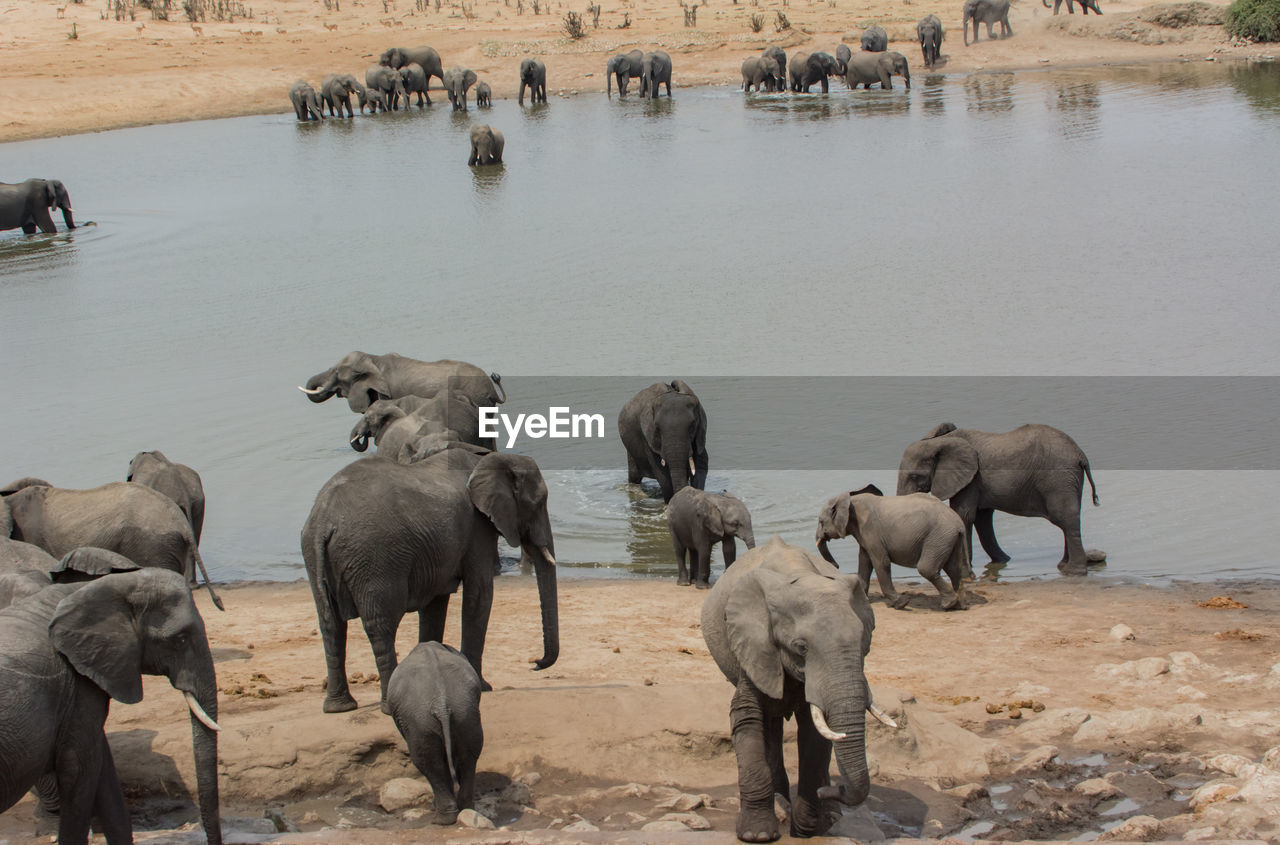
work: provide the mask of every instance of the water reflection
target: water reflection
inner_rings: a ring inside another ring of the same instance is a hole
[[[1280,113],[1280,64],[1271,62],[1229,66],[1229,81],[1239,94],[1255,109],[1273,114]]]
[[[660,495],[656,495],[656,486],[651,483],[642,488],[635,485],[627,485],[626,493],[631,498],[627,518],[627,550],[631,570],[638,573],[661,575],[673,574],[675,569],[674,554],[666,519],[664,503]]]
[[[1093,81],[1059,81],[1048,92],[1047,103],[1049,110],[1058,117],[1060,130],[1067,138],[1079,138],[1093,134],[1098,130],[1100,121],[1100,88],[1098,83]]]
[[[522,116],[526,121],[537,123],[545,121],[550,115],[551,111],[548,103],[532,103],[526,107],[522,107],[519,109]]]
[[[923,77],[923,84],[919,90],[923,111],[928,115],[940,116],[945,111],[946,99],[945,81],[946,77],[940,74],[930,74]]]
[[[481,166],[477,165],[471,166],[472,184],[478,198],[486,200],[493,200],[499,195],[506,172],[505,163]]]
[[[1010,72],[1005,73],[978,73],[967,76],[964,83],[967,105],[969,112],[992,113],[1012,111],[1014,104],[1013,90],[1016,76]]]
[[[904,90],[900,92],[897,88],[887,91],[874,90],[860,92],[850,100],[854,113],[859,114],[903,114],[910,110],[911,95]]]

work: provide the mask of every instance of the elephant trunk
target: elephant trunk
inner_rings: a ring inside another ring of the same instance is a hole
[[[219,797],[217,731],[199,717],[204,714],[215,725],[218,714],[216,679],[213,661],[206,641],[197,659],[200,664],[195,671],[195,690],[186,691],[191,712],[194,760],[201,820],[209,845],[222,845]],[[196,713],[197,705],[203,714]]]
[[[838,563],[834,558],[828,547],[828,540],[824,538],[818,541],[817,548],[821,556],[830,563],[838,567]]]
[[[553,544],[548,540],[546,545],[530,545],[522,549],[525,555],[533,560],[538,588],[541,611],[544,652],[542,658],[534,661],[535,669],[540,670],[550,667],[558,660],[559,646],[558,608],[556,569]]]
[[[694,464],[691,451],[686,444],[681,444],[669,450],[664,451],[663,458],[670,478],[672,495],[687,486],[693,486],[694,479],[690,469]]]
[[[369,443],[369,427],[367,421],[363,419],[353,427],[349,440],[349,444],[353,450],[362,453],[367,450]]]
[[[839,738],[833,740],[833,749],[843,780],[838,787],[829,787],[819,792],[820,797],[836,798],[846,805],[855,806],[864,802],[869,793],[870,783],[865,747],[866,709],[869,703],[868,692],[859,659],[855,665],[843,665],[835,675],[839,684],[806,689],[806,699],[825,718],[830,731]]]
[[[335,374],[331,371],[326,371],[310,378],[303,387],[298,388],[306,394],[309,400],[315,403],[321,403],[333,396],[336,391],[335,384]]]
[[[76,225],[74,221],[73,212],[70,206],[63,206],[61,210],[65,224],[68,230],[76,228]]]

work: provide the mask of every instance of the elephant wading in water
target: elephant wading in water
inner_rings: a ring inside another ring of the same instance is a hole
[[[380,65],[373,65],[366,70],[365,77],[366,86],[370,94],[375,91],[380,92],[384,100],[381,104],[384,110],[397,110],[401,101],[408,107],[408,97],[404,86],[403,79],[398,70]]]
[[[860,40],[861,50],[869,52],[883,52],[887,50],[888,42],[887,32],[880,26],[874,24],[863,33]]]
[[[851,48],[846,44],[842,43],[837,46],[835,54],[837,65],[838,74],[843,78],[847,73],[848,63],[852,55]]]
[[[743,79],[743,92],[749,92],[754,88],[758,92],[766,90],[772,92],[780,90],[783,85],[783,80],[778,64],[772,57],[751,57],[743,61],[741,70]]]
[[[12,806],[37,783],[44,798],[55,782],[59,802],[59,844],[79,845],[88,841],[91,818],[110,845],[132,842],[132,826],[104,730],[110,698],[130,705],[143,699],[143,675],[163,675],[183,694],[190,712],[201,819],[209,845],[221,844],[217,774],[217,689],[215,669],[203,622],[180,575],[162,570],[146,569],[107,575],[90,583],[55,584],[0,612],[0,759],[5,763],[0,778],[0,812]]]
[[[342,117],[344,113],[349,118],[355,116],[350,101],[350,94],[357,95],[358,103],[362,111],[367,102],[366,88],[351,74],[331,75],[323,77],[320,94],[323,109],[327,108],[330,116]]]
[[[313,120],[321,120],[323,116],[322,108],[319,96],[313,87],[304,80],[298,80],[290,87],[289,96],[298,120],[302,121]]]
[[[657,50],[644,54],[641,65],[641,77],[640,88],[642,97],[656,99],[659,95],[659,87],[665,83],[668,99],[671,95],[672,60],[667,52],[661,50]]]
[[[559,647],[555,562],[545,483],[533,459],[459,445],[407,466],[376,457],[359,460],[342,469],[321,489],[302,532],[302,551],[315,602],[326,656],[328,680],[324,712],[344,712],[358,706],[350,693],[345,666],[348,620],[360,618],[373,650],[381,682],[383,709],[387,713],[387,684],[396,668],[395,636],[402,617],[409,612],[419,612],[419,642],[442,641],[450,594],[463,587],[461,651],[483,680],[482,660],[493,595],[493,581],[499,565],[497,539],[499,535],[534,563],[541,606],[544,655],[534,665],[541,670],[555,663]]]
[[[468,91],[477,81],[477,74],[472,70],[456,66],[444,72],[443,83],[448,97],[454,110],[467,111],[466,100]]]
[[[418,97],[417,106],[432,105],[427,90],[428,78],[421,66],[416,63],[410,63],[400,68],[399,71],[406,94],[405,104],[407,109],[411,95],[416,93]]]
[[[486,108],[491,107],[491,99],[492,95],[490,86],[487,82],[479,81],[475,87],[476,97],[476,103],[478,108]]]
[[[197,546],[201,537],[205,508],[205,495],[199,474],[189,466],[172,462],[160,451],[146,451],[137,453],[130,463],[126,481],[142,484],[160,492],[175,502],[189,520]]]
[[[838,75],[838,63],[831,54],[819,51],[811,54],[798,54],[791,60],[790,71],[793,92],[808,93],[810,87],[816,83],[820,84],[822,93],[828,93],[829,89],[828,77]]]
[[[501,377],[496,373],[485,374],[479,367],[465,362],[445,359],[428,363],[394,354],[376,355],[355,351],[344,357],[338,364],[310,378],[300,389],[312,402],[321,403],[336,395],[347,399],[352,412],[362,413],[374,402],[380,399],[396,399],[409,396],[432,397],[442,390],[463,392],[479,407],[499,405],[507,400],[501,385]]]
[[[944,422],[906,449],[898,470],[898,496],[925,491],[949,503],[963,521],[966,533],[966,550],[972,560],[971,529],[976,526],[981,545],[995,563],[1004,563],[1010,559],[997,543],[993,527],[993,511],[1046,518],[1064,533],[1064,554],[1057,567],[1066,574],[1085,575],[1087,559],[1080,532],[1080,513],[1084,479],[1087,475],[1096,506],[1099,502],[1087,456],[1066,433],[1046,425],[1025,425],[1006,433],[991,433],[958,428]]]
[[[21,228],[25,234],[34,234],[37,228],[44,233],[56,233],[56,227],[50,213],[50,209],[56,210],[60,209],[67,229],[71,230],[76,228],[68,192],[61,181],[33,178],[17,184],[0,183],[0,230]]]
[[[798,793],[791,809],[791,836],[805,837],[823,834],[831,823],[822,801],[831,797],[853,806],[865,801],[870,788],[865,739],[865,712],[887,720],[873,704],[863,669],[876,621],[859,578],[845,574],[813,554],[775,538],[746,554],[719,579],[702,605],[701,625],[707,647],[725,677],[736,687],[730,706],[733,745],[737,759],[740,806],[736,836],[744,842],[769,842],[779,837],[773,795],[791,795],[783,757],[783,720],[795,715],[799,771]],[[843,783],[832,788],[828,775],[833,746]]]
[[[657,479],[665,502],[670,502],[675,493],[687,486],[704,489],[709,466],[709,456],[706,449],[707,416],[697,396],[685,382],[675,379],[670,384],[656,383],[640,391],[622,407],[618,419],[618,430],[627,454],[629,484],[638,484],[646,477]]]
[[[940,56],[940,50],[944,35],[942,22],[936,15],[930,14],[921,19],[917,25],[917,36],[922,49],[924,67],[931,68],[937,63]]]
[[[698,589],[709,589],[710,559],[711,549],[717,543],[721,543],[726,572],[736,559],[735,537],[743,540],[748,550],[755,548],[755,543],[750,513],[741,500],[727,492],[713,494],[691,487],[684,487],[673,496],[667,508],[667,520],[678,564],[678,585],[685,586],[691,584],[690,573]]]
[[[476,124],[471,127],[470,134],[470,145],[471,149],[468,161],[468,166],[501,164],[505,141],[503,134],[498,130],[486,124]]]
[[[883,91],[892,89],[891,75],[898,75],[903,77],[906,89],[910,90],[910,75],[907,60],[901,53],[894,51],[875,53],[862,51],[852,56],[849,62],[846,77],[846,82],[851,90],[856,89],[860,83],[869,89],[872,84],[879,82]]]
[[[765,47],[761,54],[761,58],[771,58],[778,64],[780,85],[779,90],[785,90],[786,86],[787,72],[787,56],[785,50],[781,47],[777,45],[770,45]]]
[[[520,86],[518,96],[518,104],[523,106],[524,93],[527,86],[531,90],[531,103],[546,103],[546,66],[540,59],[526,58],[520,63]]]
[[[426,74],[428,89],[431,76],[441,79],[443,85],[443,70],[442,61],[438,53],[434,48],[427,46],[422,46],[411,48],[393,47],[383,52],[379,58],[379,64],[388,67],[398,70],[411,63],[415,63],[421,66]]]
[[[613,56],[608,61],[606,67],[606,81],[607,95],[611,96],[611,85],[615,77],[620,96],[626,96],[629,80],[641,77],[644,54],[637,48],[627,53]]]
[[[1007,38],[1013,34],[1009,22],[1010,0],[965,0],[962,12],[962,26],[964,30],[964,45],[969,46],[969,25],[972,21],[973,37],[975,44],[979,39],[979,23],[985,23],[989,39],[994,37],[992,26],[998,22],[1001,26],[1001,38]]]

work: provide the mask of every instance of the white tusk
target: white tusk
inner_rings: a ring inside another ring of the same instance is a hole
[[[351,437],[349,441],[349,443],[353,443],[357,442],[360,438],[362,436],[358,435],[354,435],[356,436]]]
[[[211,730],[218,732],[222,731],[220,727],[204,710],[191,692],[184,692],[185,700],[193,715],[204,725]]]
[[[298,389],[306,394],[311,395],[315,395],[323,392],[322,389],[309,389],[302,386],[298,386]]]
[[[543,546],[538,548],[542,554],[545,558],[552,566],[556,566],[556,560],[547,547]]]
[[[872,701],[868,703],[867,709],[875,719],[887,726],[895,729],[900,726],[884,711]]]
[[[660,458],[660,466],[666,467],[666,462],[664,458]]]
[[[696,466],[694,461],[692,457],[689,460],[689,465],[690,475],[692,476],[696,475]]]
[[[843,733],[836,733],[829,727],[821,710],[817,705],[810,703],[812,721],[820,735],[831,741],[836,741],[846,739],[847,735]]]

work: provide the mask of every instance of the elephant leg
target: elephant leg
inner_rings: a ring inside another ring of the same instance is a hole
[[[132,845],[132,830],[130,817],[124,801],[123,792],[108,744],[104,734],[102,741],[102,759],[93,808],[93,814],[97,821],[95,829],[104,835],[108,845]]]
[[[56,775],[50,774],[41,777],[36,783],[33,789],[38,799],[40,811],[49,816],[57,816],[60,810],[60,803]]]
[[[1051,515],[1049,520],[1062,531],[1064,536],[1064,549],[1065,561],[1058,563],[1059,570],[1065,574],[1074,575],[1083,575],[1087,573],[1087,556],[1082,541],[1079,523],[1079,513],[1077,509],[1074,513]]]
[[[390,678],[397,665],[397,659],[395,647],[395,640],[400,618],[392,614],[377,613],[371,616],[362,616],[363,627],[372,647],[380,680],[381,708],[383,713],[390,714],[386,698],[387,688]]]
[[[335,618],[326,621],[326,614],[320,614],[319,626],[325,650],[327,673],[326,694],[323,705],[323,712],[330,713],[347,712],[359,706],[350,692],[345,667],[345,663],[347,648],[348,624],[347,620]]]
[[[474,808],[475,775],[477,759],[466,754],[461,758],[455,754],[454,761],[456,770],[455,774],[457,779],[457,791],[456,802],[460,810]]]
[[[934,556],[920,561],[918,565],[918,572],[937,589],[940,597],[942,610],[951,610],[960,607],[960,599],[951,582],[943,574],[943,568],[951,555],[948,549],[945,556]]]
[[[893,584],[890,571],[891,562],[881,554],[874,554],[870,556],[872,565],[876,574],[882,595],[889,606],[895,609],[904,609],[908,604],[910,600],[909,596],[900,594],[896,590]]]
[[[870,557],[865,550],[859,549],[858,576],[864,591],[869,594],[870,580],[873,568],[872,562]]]
[[[462,635],[461,651],[471,664],[480,678],[482,691],[491,691],[492,687],[484,677],[482,671],[483,654],[492,603],[492,580],[477,579],[471,583],[463,582]],[[492,572],[491,565],[486,561],[481,563],[485,572]]]
[[[419,611],[419,642],[442,642],[447,616],[450,594],[446,593],[434,598],[423,610]]]
[[[451,825],[455,823],[460,808],[455,797],[453,780],[449,768],[443,738],[437,734],[425,730],[422,735],[413,737],[415,741],[410,744],[410,756],[414,765],[427,779],[432,789],[435,814],[431,822],[440,825]]]
[[[712,543],[706,540],[696,549],[696,570],[694,574],[695,585],[697,589],[709,589],[710,558]]]
[[[764,731],[765,752],[769,765],[772,781],[772,788],[775,795],[781,795],[789,801],[790,797],[790,782],[785,766],[783,751],[783,738],[784,720],[781,716],[775,717],[765,716]]]
[[[823,808],[823,802],[818,796],[818,790],[831,784],[829,774],[832,750],[832,744],[820,735],[813,723],[808,707],[802,704],[795,712],[797,727],[797,749],[799,760],[799,776],[797,797],[792,806],[791,819],[791,835],[795,837],[812,837],[826,832],[830,825]]]
[[[774,812],[774,774],[769,764],[765,736],[765,716],[760,694],[743,673],[730,704],[731,731],[737,762],[740,805],[736,830],[739,840],[746,842],[771,842],[779,837],[778,822]]]
[[[83,735],[84,731],[74,730],[81,737],[69,737],[64,747],[58,749],[55,761],[60,803],[58,843],[82,843],[88,840],[102,763],[101,752],[105,739],[101,735],[93,739]],[[77,743],[76,738],[84,740]]]
[[[628,452],[627,456],[628,478],[628,483],[635,484],[639,484],[642,480],[642,474],[634,457]]]
[[[994,534],[993,519],[994,510],[990,508],[979,508],[976,513],[974,524],[982,547],[995,563],[1007,563],[1011,558],[999,545]]]
[[[678,575],[677,584],[680,586],[687,586],[691,583],[689,570],[686,564],[686,558],[689,550],[680,540],[673,537],[673,541],[674,549],[678,566]]]

